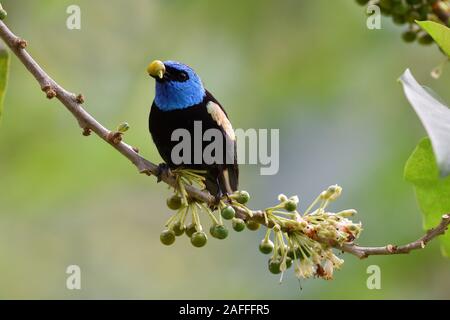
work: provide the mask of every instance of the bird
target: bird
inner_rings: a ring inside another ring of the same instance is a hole
[[[231,194],[238,190],[239,172],[236,151],[236,138],[233,128],[226,112],[222,106],[212,94],[204,88],[202,81],[193,69],[187,65],[179,62],[170,60],[164,61],[154,60],[147,67],[148,74],[155,79],[155,97],[150,109],[149,120],[149,129],[152,139],[165,163],[159,164],[160,174],[165,170],[180,168],[202,170],[204,178],[206,190],[217,199],[223,196]],[[191,149],[190,156],[183,155],[181,163],[176,163],[172,158],[172,152],[179,141],[173,141],[172,136],[173,132],[178,129],[185,129],[191,137],[195,137],[195,123],[201,124],[201,138],[208,129],[217,129],[218,135],[223,139],[222,143],[223,149],[221,153],[212,153],[215,157],[213,162],[204,160],[203,153],[210,142],[201,140],[200,149],[196,147],[191,138]],[[200,150],[202,154],[198,160]]]

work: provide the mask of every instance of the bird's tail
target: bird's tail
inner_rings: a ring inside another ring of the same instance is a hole
[[[219,172],[218,181],[220,190],[222,194],[230,194],[237,190],[238,188],[238,166],[235,164],[231,165],[226,165],[221,168],[219,168]]]
[[[238,190],[238,168],[237,163],[233,165],[219,165],[215,170],[211,171],[207,174],[205,184],[207,189],[212,195],[216,197],[220,197],[226,194],[231,194]]]

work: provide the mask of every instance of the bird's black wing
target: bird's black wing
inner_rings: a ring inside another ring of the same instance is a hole
[[[207,111],[222,133],[225,138],[225,158],[224,164],[219,165],[219,171],[218,182],[222,192],[231,193],[238,189],[239,177],[239,171],[237,159],[237,146],[235,134],[226,112],[221,105],[207,89],[205,99]]]

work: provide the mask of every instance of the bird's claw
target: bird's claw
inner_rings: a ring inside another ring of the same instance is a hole
[[[216,194],[214,197],[214,200],[212,204],[212,207],[216,208],[220,205],[219,204],[222,200],[222,198],[220,194]]]
[[[157,181],[158,183],[162,181],[163,176],[168,175],[170,174],[170,170],[169,166],[165,163],[162,163],[158,165],[157,174],[156,173]]]
[[[230,193],[219,194],[221,193],[214,195],[214,200],[212,204],[211,203],[211,207],[216,208],[218,207],[221,201],[225,201],[231,203]]]

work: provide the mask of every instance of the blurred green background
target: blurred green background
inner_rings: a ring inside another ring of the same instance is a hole
[[[411,186],[403,180],[403,166],[418,141],[425,133],[405,98],[397,79],[408,66],[420,82],[435,89],[446,101],[450,101],[450,69],[437,81],[430,78],[430,71],[444,59],[437,48],[406,44],[400,40],[401,29],[383,17],[381,30],[367,30],[364,9],[351,1],[310,0],[256,1],[122,1],[116,0],[78,1],[10,0],[1,2],[9,14],[6,22],[13,31],[29,41],[29,52],[63,87],[86,96],[86,109],[110,129],[127,120],[131,126],[125,141],[140,148],[142,154],[157,163],[160,159],[149,137],[147,126],[149,109],[154,95],[154,83],[145,72],[148,62],[157,58],[183,61],[196,69],[206,85],[225,106],[236,128],[280,128],[280,170],[277,176],[260,176],[258,166],[242,166],[241,187],[252,193],[251,207],[260,208],[274,204],[279,193],[299,194],[303,208],[324,188],[337,182],[345,189],[342,198],[333,205],[333,209],[357,208],[365,229],[359,242],[365,245],[409,242],[422,234],[422,221]],[[85,139],[72,116],[55,100],[47,101],[35,81],[14,56],[0,134],[0,298],[138,298],[197,298],[274,299],[347,298],[370,299],[450,298],[450,262],[441,256],[437,240],[426,249],[406,256],[374,257],[364,260],[345,255],[345,263],[332,282],[316,279],[298,282],[290,269],[281,285],[266,269],[267,257],[260,254],[256,248],[264,232],[233,233],[226,241],[212,240],[201,250],[192,247],[184,236],[169,248],[160,244],[159,235],[170,212],[164,204],[169,192],[165,186],[137,173],[133,166],[109,146],[93,136]],[[82,290],[68,291],[65,286],[67,265],[81,266]],[[68,30],[66,9],[71,3],[81,6],[82,30]],[[382,274],[381,291],[366,288],[367,266],[379,264]]]

